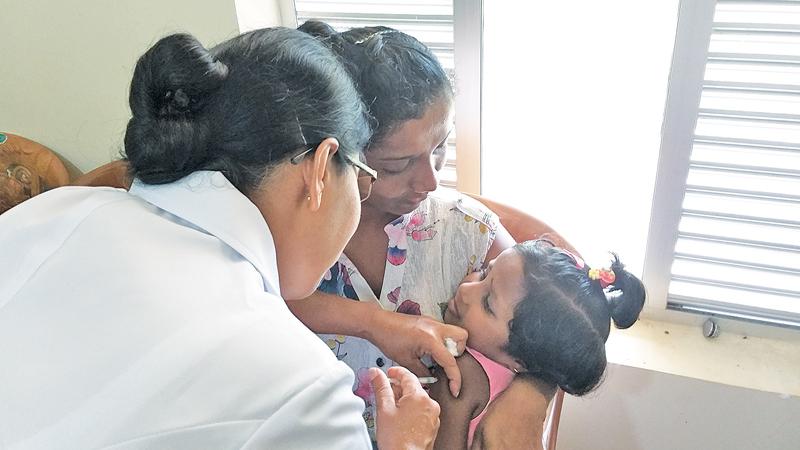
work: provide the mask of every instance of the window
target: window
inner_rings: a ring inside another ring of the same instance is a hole
[[[800,1],[684,0],[677,2],[645,2],[629,0],[530,3],[478,0],[385,2],[296,1],[298,21],[317,17],[340,29],[383,23],[414,35],[434,49],[445,67],[455,71],[457,83],[458,159],[453,148],[445,182],[508,203],[542,218],[567,237],[595,265],[608,261],[607,250],[617,250],[632,272],[641,274],[649,292],[649,311],[681,311],[800,329]]]
[[[550,2],[518,2],[499,0],[484,3],[482,150],[482,194],[519,208],[547,222],[578,248],[591,266],[609,265],[609,250],[617,252],[630,271],[640,276],[643,264],[668,79],[677,21],[678,2],[629,0]]]
[[[297,21],[300,24],[312,18],[326,22],[341,32],[354,27],[382,25],[394,28],[413,36],[429,47],[452,78],[458,79],[455,68],[454,6],[452,0],[414,0],[396,1],[352,0],[348,1],[334,0],[323,0],[313,1],[295,0],[294,5]],[[468,134],[460,132],[462,123],[475,116],[479,110],[477,102],[457,98],[456,116],[460,119],[457,131],[452,133],[448,142],[448,161],[441,173],[440,180],[442,185],[477,191],[464,184],[474,177],[468,176],[469,168],[463,164],[459,171],[465,174],[460,181],[456,174],[458,163],[456,148],[456,134]],[[474,154],[479,151],[479,144],[458,144],[464,151],[458,152],[458,156]],[[457,105],[470,105],[471,111],[462,111]],[[480,3],[475,0],[460,3]],[[477,173],[477,163],[472,171]],[[473,41],[479,43],[478,37]],[[464,40],[469,41],[469,36]],[[473,156],[469,159],[477,159]]]
[[[672,70],[644,275],[651,298],[662,308],[800,329],[800,2],[790,1],[683,0]]]

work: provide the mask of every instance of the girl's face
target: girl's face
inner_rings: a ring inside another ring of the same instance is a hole
[[[508,326],[514,315],[514,309],[524,295],[524,262],[522,257],[510,247],[492,261],[484,271],[476,272],[468,275],[459,286],[454,297],[449,302],[443,318],[446,323],[463,327],[469,332],[467,345],[511,369],[521,369],[520,365],[509,356],[504,349],[508,342],[509,330]]]
[[[414,210],[438,185],[438,171],[443,167],[446,160],[446,142],[452,126],[453,118],[452,103],[449,97],[436,102],[429,107],[421,118],[409,120],[403,123],[377,146],[371,148],[366,152],[367,164],[378,171],[378,181],[374,184],[372,194],[363,206],[395,216],[406,214]]]

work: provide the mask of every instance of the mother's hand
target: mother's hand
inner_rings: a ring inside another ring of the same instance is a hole
[[[445,344],[445,338],[452,338],[455,342],[459,356],[464,350],[467,338],[467,331],[460,327],[444,324],[429,317],[410,315],[388,311],[375,307],[367,339],[371,342],[396,363],[409,369],[418,376],[431,376],[430,372],[420,359],[428,354],[444,371],[449,380],[449,387],[452,394],[458,396],[461,386],[461,375],[454,356],[449,352]]]

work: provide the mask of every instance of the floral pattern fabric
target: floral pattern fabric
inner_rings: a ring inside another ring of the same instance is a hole
[[[494,238],[499,221],[496,216],[479,202],[449,189],[441,188],[429,196],[417,209],[389,223],[384,229],[388,237],[388,244],[385,269],[380,298],[376,297],[354,265],[345,254],[328,270],[318,290],[356,300],[378,302],[383,309],[414,315],[424,315],[442,320],[442,306],[453,296],[458,285],[466,274],[481,267]],[[348,364],[356,374],[354,392],[366,402],[364,417],[374,439],[374,406],[367,371],[369,367],[378,367],[386,371],[394,363],[367,340],[350,336],[324,334],[320,336],[339,359]]]

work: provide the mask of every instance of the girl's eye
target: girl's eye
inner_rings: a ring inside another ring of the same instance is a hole
[[[391,166],[381,168],[381,171],[387,174],[398,174],[403,172],[409,168],[412,164],[412,160],[407,160],[404,162],[401,161]]]
[[[487,293],[482,299],[482,303],[484,308],[486,312],[492,315],[494,315],[494,313],[489,303],[489,296]]]
[[[481,268],[480,271],[479,280],[482,281],[486,278],[487,274],[487,269],[485,268]]]

